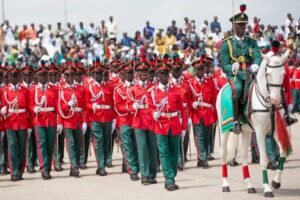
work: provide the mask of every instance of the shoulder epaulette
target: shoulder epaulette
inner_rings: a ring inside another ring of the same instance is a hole
[[[222,40],[223,42],[233,38],[233,36],[228,36],[230,37],[227,37]]]
[[[257,41],[256,40],[256,39],[251,37],[247,35],[245,37],[251,40]]]

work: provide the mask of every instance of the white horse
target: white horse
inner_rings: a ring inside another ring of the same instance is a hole
[[[273,55],[273,52],[263,56],[263,60],[261,64],[254,83],[253,88],[249,93],[249,105],[250,117],[249,122],[254,130],[252,130],[249,125],[244,124],[241,134],[242,138],[241,151],[243,177],[249,193],[257,193],[251,183],[248,165],[248,150],[251,138],[251,133],[255,131],[257,135],[257,139],[260,155],[260,164],[262,171],[263,178],[264,196],[267,197],[274,197],[273,193],[269,185],[266,167],[268,162],[266,153],[265,140],[266,135],[274,130],[274,140],[278,143],[280,150],[280,157],[277,169],[277,173],[272,182],[272,187],[277,190],[281,184],[281,177],[285,160],[291,149],[290,140],[289,136],[286,130],[285,124],[282,119],[284,111],[281,104],[282,102],[282,87],[285,71],[283,64],[289,55],[289,49],[281,56]],[[221,137],[221,150],[222,170],[223,192],[230,192],[230,188],[227,179],[228,176],[226,160],[228,152],[228,142],[229,132],[222,132]],[[225,85],[219,93],[216,104],[218,113],[218,118],[222,119],[222,95]],[[272,124],[270,111],[273,111],[275,116]],[[222,131],[223,122],[219,119],[219,127]],[[230,87],[228,84],[226,87]]]

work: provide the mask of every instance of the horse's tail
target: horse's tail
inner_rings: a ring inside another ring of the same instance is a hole
[[[237,134],[232,133],[234,132],[230,132],[226,134],[229,134],[228,138],[227,149],[227,162],[231,161],[232,159],[236,158],[237,151],[238,145],[239,135]]]
[[[289,156],[292,152],[292,147],[290,137],[286,127],[285,121],[284,123],[282,116],[280,114],[279,110],[276,110],[275,113],[276,122],[277,126],[276,125],[277,131],[278,139],[281,146],[284,152],[286,152],[286,156]]]

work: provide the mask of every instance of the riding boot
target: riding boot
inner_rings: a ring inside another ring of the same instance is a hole
[[[239,116],[239,101],[237,100],[233,100],[233,115],[234,123],[232,131],[237,134],[239,134],[241,130],[240,124],[238,120]]]

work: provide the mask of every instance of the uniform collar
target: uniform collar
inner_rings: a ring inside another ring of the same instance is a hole
[[[130,82],[126,80],[124,81],[126,82],[124,82],[127,87],[129,87],[133,85],[134,85],[134,81]]]
[[[177,81],[180,83],[183,77],[184,76],[181,76],[177,79],[175,79],[172,75],[171,79],[173,83],[177,84]]]
[[[138,80],[138,83],[141,87],[144,83],[145,85],[146,86],[148,82],[147,81],[147,80],[143,82],[144,81]]]
[[[25,87],[27,87],[27,88],[32,86],[33,82],[32,82],[29,84],[28,84],[24,81],[22,82]]]
[[[169,87],[169,83],[166,85],[161,84],[163,83],[159,83],[158,86],[158,88],[162,90],[162,91],[166,91],[165,90],[166,87],[168,91]]]
[[[11,88],[15,90],[16,89],[20,89],[20,86],[18,82],[14,87],[14,85],[10,83],[9,85],[10,87]]]
[[[37,88],[43,88],[43,84],[39,83],[37,84]],[[44,86],[44,88],[48,88],[49,85],[46,83]]]
[[[235,39],[238,41],[244,41],[245,37],[244,35],[242,38],[241,38],[236,35],[234,35]]]

